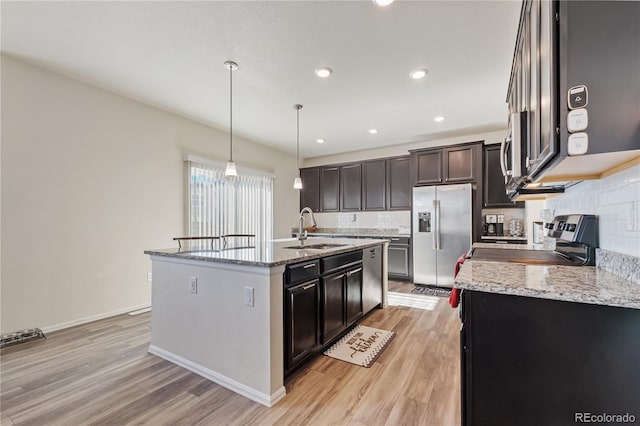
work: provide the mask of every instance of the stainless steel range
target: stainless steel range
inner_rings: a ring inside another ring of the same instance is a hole
[[[556,216],[553,221],[545,225],[546,236],[555,239],[555,250],[512,250],[496,248],[474,248],[471,257],[475,260],[486,260],[503,261],[515,263],[553,265],[588,266],[595,266],[595,250],[598,246],[598,218],[594,215],[576,215]]]

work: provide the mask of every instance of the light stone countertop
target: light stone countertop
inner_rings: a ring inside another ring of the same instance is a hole
[[[318,228],[316,231],[307,233],[309,237],[346,237],[344,238],[353,237],[381,238],[404,237],[410,237],[410,233],[400,233],[397,228]],[[292,228],[292,234],[297,234],[299,228]]]
[[[487,243],[477,242],[473,244],[473,248],[481,248],[504,249],[527,250],[545,250],[544,244],[522,244],[500,243]]]
[[[309,260],[375,246],[390,242],[385,239],[357,239],[335,238],[318,238],[308,239],[304,242],[305,246],[320,244],[340,244],[344,246],[325,249],[292,249],[287,247],[300,245],[296,237],[261,243],[257,242],[255,247],[237,248],[232,248],[221,250],[211,250],[206,241],[196,244],[192,243],[189,247],[166,249],[145,250],[144,253],[154,256],[162,256],[211,262],[229,263],[250,266],[271,267]]]
[[[640,285],[598,268],[591,266],[533,265],[503,262],[484,261],[468,259],[463,265],[455,280],[455,287],[469,290],[583,303],[640,309]]]

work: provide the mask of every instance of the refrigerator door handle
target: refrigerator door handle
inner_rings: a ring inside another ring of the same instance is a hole
[[[433,200],[434,216],[434,220],[433,243],[433,247],[436,251],[440,249],[440,200]]]

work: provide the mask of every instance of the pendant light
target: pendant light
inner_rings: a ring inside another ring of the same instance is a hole
[[[296,104],[292,107],[296,110],[297,118],[297,156],[298,176],[294,180],[293,188],[296,189],[302,189],[302,183],[299,172],[300,166],[299,157],[299,111],[304,107],[300,104]]]
[[[236,164],[233,160],[233,142],[232,138],[233,120],[232,118],[233,116],[232,108],[233,104],[232,79],[232,75],[233,71],[238,69],[238,63],[231,61],[225,61],[224,63],[225,67],[229,70],[230,82],[230,127],[229,131],[230,141],[230,151],[229,160],[226,165],[225,176],[237,176]]]

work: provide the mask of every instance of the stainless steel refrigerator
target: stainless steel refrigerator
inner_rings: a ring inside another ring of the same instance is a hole
[[[412,222],[413,242],[413,275],[414,283],[449,287],[453,286],[455,264],[460,255],[469,251],[472,243],[472,191],[471,184],[460,184],[456,185],[448,185],[417,187],[413,188]]]

